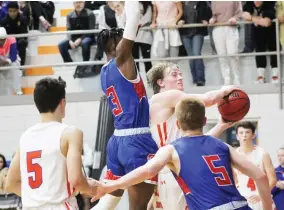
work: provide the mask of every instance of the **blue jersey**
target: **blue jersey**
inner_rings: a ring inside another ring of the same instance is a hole
[[[276,206],[276,209],[284,209],[284,190],[282,190],[279,188],[278,188],[275,186],[272,191],[273,199]],[[277,181],[284,181],[284,169],[284,168],[280,166],[282,165],[278,166],[275,170],[277,179]]]
[[[239,194],[234,182],[230,159],[230,154],[228,146],[222,142],[222,141],[210,136],[198,136],[194,137],[184,137],[177,140],[172,143],[179,156],[181,167],[179,177],[176,178],[184,193],[189,210],[205,210],[234,201],[246,201],[246,199]]]
[[[101,83],[102,89],[106,95],[108,99],[108,103],[114,117],[114,127],[117,129],[123,129],[134,128],[149,127],[149,105],[144,85],[142,79],[138,72],[137,81],[131,82],[124,77],[120,71],[116,63],[116,59],[112,59],[105,65],[102,68],[100,76],[101,76]]]

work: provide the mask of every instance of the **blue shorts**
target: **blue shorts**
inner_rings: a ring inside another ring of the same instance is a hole
[[[119,178],[141,166],[147,163],[148,160],[152,158],[158,149],[156,142],[153,139],[151,133],[141,134],[123,136],[118,136],[112,135],[107,145],[107,173],[105,177],[106,180],[115,180]],[[149,180],[144,181],[147,183],[157,184],[157,177],[154,177]]]

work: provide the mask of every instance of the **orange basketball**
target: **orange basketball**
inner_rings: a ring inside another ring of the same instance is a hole
[[[244,118],[248,112],[250,108],[250,100],[248,96],[244,91],[240,90],[234,90],[227,96],[222,99],[218,104],[218,108],[219,112],[225,121],[233,122],[238,121]]]

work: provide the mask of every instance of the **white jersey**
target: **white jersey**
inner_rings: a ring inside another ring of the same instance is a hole
[[[155,191],[154,204],[154,209],[156,210],[160,209],[167,210],[186,210],[186,202],[182,191],[171,171],[165,166],[158,174],[158,184],[157,191]],[[177,119],[174,113],[168,120],[162,123],[153,125],[153,124],[150,125],[151,133],[153,138],[156,142],[159,147],[164,146],[174,141],[182,136],[180,131],[177,126]]]
[[[73,202],[75,198],[70,195],[74,192],[68,181],[66,159],[61,152],[60,141],[62,133],[69,126],[58,122],[50,122],[46,123],[39,123],[31,127],[21,136],[20,143],[20,159],[21,181],[21,192],[23,207],[23,209],[51,209],[45,207],[50,206],[54,209],[62,209],[65,205],[65,209],[69,209],[71,210],[76,209],[77,204]],[[54,206],[59,206],[55,208]]]
[[[238,189],[242,196],[247,197],[254,195],[258,195],[258,193],[255,182],[250,178],[239,171],[235,169],[236,173],[238,182]],[[237,152],[241,154],[246,156],[248,160],[258,167],[262,170],[263,170],[263,161],[264,149],[258,146],[254,146],[254,150],[250,153],[246,154],[242,153],[239,148],[237,148]]]

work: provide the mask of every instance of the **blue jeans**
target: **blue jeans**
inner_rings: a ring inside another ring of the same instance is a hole
[[[68,50],[72,48],[71,47],[69,43],[69,40],[62,40],[58,45],[59,50],[62,57],[65,63],[66,62],[73,62],[69,52]],[[93,43],[94,40],[93,39],[89,37],[86,37],[82,40],[81,45],[82,49],[82,53],[83,61],[89,61],[90,57],[90,48]]]
[[[182,38],[183,43],[189,57],[190,56],[200,56],[204,40],[204,36],[202,35],[195,35],[192,37],[188,37],[190,36],[183,35]],[[192,77],[193,79],[193,83],[205,83],[205,72],[204,74],[205,68],[203,60],[204,59],[197,59],[193,60],[190,60],[189,63],[191,70]]]

